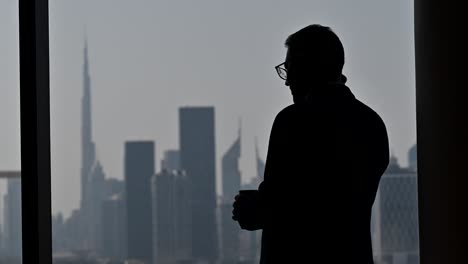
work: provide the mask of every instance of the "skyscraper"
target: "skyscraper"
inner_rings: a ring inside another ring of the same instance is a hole
[[[165,263],[181,263],[184,261],[190,261],[191,257],[191,210],[190,191],[189,193],[190,184],[186,175],[183,171],[174,169],[174,163],[169,162],[172,166],[165,167],[168,169],[162,169],[160,173],[152,177],[151,184],[153,203],[153,233],[154,261],[156,264]],[[170,160],[166,155],[165,159]]]
[[[181,166],[186,172],[191,182],[192,220],[192,254],[195,259],[203,260],[213,262],[218,258],[218,250],[216,222],[215,158],[215,136],[214,107],[184,107],[179,109]]]
[[[386,263],[395,264],[419,264],[419,258],[418,214],[417,191],[417,180],[416,173],[409,169],[400,167],[395,157],[392,157],[389,166],[381,179],[378,192],[374,206],[375,206],[374,212],[380,215],[374,216],[375,226],[374,228],[377,233],[374,237],[376,241],[378,257]]]
[[[239,161],[241,150],[241,133],[240,128],[237,138],[222,157],[222,179],[223,193],[223,197],[228,200],[233,200],[235,196],[238,192],[241,186],[241,174],[239,168]]]
[[[63,228],[60,233],[57,234],[63,246],[61,250],[74,250],[78,249],[78,250],[82,249],[82,243],[86,234],[84,234],[82,229],[78,228],[82,226],[83,221],[84,223],[83,217],[82,210],[76,209],[71,212],[71,216],[64,220],[64,224]]]
[[[121,180],[109,178],[108,180],[101,177],[95,177],[95,179],[99,179],[98,184],[92,185],[100,188],[93,188],[101,192],[94,194],[94,196],[98,196],[97,199],[101,199],[100,204],[95,214],[96,216],[100,217],[96,232],[97,233],[96,238],[98,239],[99,243],[98,251],[100,256],[107,257],[114,259],[123,259],[125,256],[125,236],[126,232],[125,217],[124,182]]]
[[[222,253],[223,263],[237,263],[239,259],[240,228],[237,223],[232,220],[232,205],[235,196],[241,188],[241,174],[239,168],[239,161],[241,150],[241,132],[239,128],[239,133],[237,138],[223,156],[222,159],[222,172],[223,194],[220,211],[221,215],[221,223]]]
[[[102,204],[106,198],[106,183],[104,171],[100,163],[101,162],[96,161],[93,167],[91,172],[91,176],[88,181],[87,194],[87,218],[88,226],[87,243],[87,248],[92,251],[97,252],[101,251],[100,245],[101,247],[102,209]]]
[[[122,193],[116,194],[104,200],[102,204],[102,215],[101,231],[101,256],[114,260],[123,260],[125,257],[125,235],[126,231],[125,220],[125,205]]]
[[[88,45],[85,39],[83,70],[83,86],[82,109],[82,154],[81,177],[81,204],[80,213],[82,217],[80,224],[80,231],[83,235],[82,248],[94,252],[99,251],[100,240],[101,216],[101,205],[105,198],[105,173],[100,163],[96,158],[95,144],[92,138],[92,125],[91,80],[89,70]]]
[[[153,264],[152,223],[152,203],[151,198],[150,180],[155,171],[155,146],[153,141],[133,141],[125,143],[125,184],[127,228],[127,249],[128,259],[134,259],[143,261],[147,264]]]
[[[91,107],[92,109],[91,100],[91,80],[89,72],[89,68],[88,49],[87,41],[85,40],[84,52],[83,73],[83,86],[82,109],[82,125],[81,130],[82,142],[81,187],[81,208],[86,207],[85,202],[86,204],[88,181],[91,176],[92,170],[95,163],[95,145],[92,138],[92,122]]]
[[[190,194],[191,187],[190,180],[188,176],[184,171],[179,170],[175,172],[175,214],[174,219],[176,227],[175,230],[175,251],[176,257],[181,263],[184,261],[190,261],[191,257],[192,246],[192,226],[191,193]]]
[[[154,255],[155,263],[170,263],[175,262],[175,256],[176,238],[175,234],[177,229],[175,218],[176,203],[175,184],[176,176],[173,172],[164,169],[160,173],[153,176],[151,181],[151,185],[153,198],[153,231]]]
[[[22,253],[22,228],[21,221],[22,223],[21,212],[21,185],[20,172],[2,172],[2,178],[7,178],[7,192],[4,197],[4,235],[6,251],[5,254],[9,257],[15,259],[21,259]]]

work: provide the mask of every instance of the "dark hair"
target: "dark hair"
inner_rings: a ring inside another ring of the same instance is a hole
[[[288,37],[284,45],[294,54],[300,54],[301,60],[306,60],[306,62],[311,68],[320,70],[320,74],[327,78],[335,78],[340,76],[342,71],[345,60],[343,45],[338,37],[331,29],[331,28],[316,24],[310,25],[296,32]]]

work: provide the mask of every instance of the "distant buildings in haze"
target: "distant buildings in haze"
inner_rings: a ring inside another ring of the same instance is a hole
[[[234,264],[259,262],[260,232],[248,232],[240,229],[237,223],[232,220],[232,201],[240,189],[257,189],[263,178],[266,163],[260,156],[255,142],[255,163],[256,173],[248,184],[242,184],[239,163],[241,155],[241,130],[223,155],[221,161],[222,196],[218,203],[216,193],[216,162],[215,107],[179,107],[179,149],[166,150],[161,160],[161,169],[157,172],[155,162],[155,142],[139,140],[124,142],[124,180],[108,178],[96,154],[96,147],[92,137],[91,94],[91,78],[89,72],[88,48],[85,42],[84,54],[81,141],[81,195],[80,208],[72,212],[71,216],[65,219],[59,214],[53,217],[53,247],[57,259],[75,258],[84,261],[113,261],[120,264],[131,260],[135,263],[150,264],[207,263]],[[408,168],[401,168],[394,157],[382,179],[373,210],[372,231],[375,252],[378,264],[418,264],[417,184],[416,177],[417,165],[416,144],[408,152]],[[8,180],[8,194],[4,198],[4,223],[1,241],[12,255],[21,253],[21,240],[17,241],[14,237],[21,238],[21,230],[10,225],[21,218],[20,199],[19,180]],[[72,251],[76,256],[69,256]]]

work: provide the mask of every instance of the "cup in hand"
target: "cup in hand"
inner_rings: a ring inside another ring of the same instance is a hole
[[[239,222],[242,229],[251,230],[256,230],[261,229],[260,208],[260,194],[258,190],[241,190],[235,198],[233,214],[233,219]]]

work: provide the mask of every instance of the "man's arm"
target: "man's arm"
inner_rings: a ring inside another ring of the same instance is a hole
[[[259,195],[254,199],[246,197],[238,196],[234,205],[234,219],[238,221],[243,229],[252,231],[264,228],[264,220],[267,217],[274,217],[271,212],[274,212],[275,200],[279,198],[275,193],[275,186],[279,179],[277,175],[281,175],[284,173],[279,165],[282,159],[282,153],[287,153],[285,148],[288,140],[287,131],[291,128],[289,124],[290,120],[287,115],[290,110],[286,108],[277,115],[273,124],[270,135],[264,175],[264,179],[258,189]],[[242,214],[245,216],[245,223],[243,223]]]

